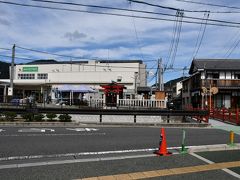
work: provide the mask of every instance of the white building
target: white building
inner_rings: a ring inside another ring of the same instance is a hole
[[[109,61],[105,60],[79,61],[70,61],[66,62],[51,60],[40,60],[25,64],[15,65],[14,70],[14,75],[13,79],[14,87],[13,96],[17,97],[22,98],[26,97],[30,95],[35,95],[37,101],[43,101],[43,99],[50,96],[52,100],[57,99],[56,91],[60,86],[65,85],[82,85],[90,87],[98,92],[101,88],[100,84],[101,85],[105,85],[111,83],[113,81],[125,86],[124,95],[130,97],[130,98],[134,97],[137,87],[142,86],[146,86],[147,80],[146,65],[140,60],[121,60]],[[101,94],[101,92],[97,94]]]

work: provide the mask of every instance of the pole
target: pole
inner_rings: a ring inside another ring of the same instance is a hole
[[[209,94],[210,92],[209,96],[210,100],[209,98],[209,109],[211,114],[211,107],[212,109],[211,105],[212,101],[211,100],[212,96],[210,95],[212,94],[211,89],[211,83],[210,81]]]
[[[162,63],[162,59],[159,59],[158,62],[158,88],[161,92],[162,91],[164,90],[163,79],[163,70]]]
[[[13,84],[14,75],[14,71],[15,57],[15,43],[12,48],[12,56],[11,67],[10,82],[10,89],[11,87],[12,94],[9,94],[9,96],[12,96],[13,94],[13,86],[14,82]]]
[[[186,153],[187,151],[185,147],[185,144],[186,132],[184,129],[183,131],[182,143],[181,148],[181,153]]]

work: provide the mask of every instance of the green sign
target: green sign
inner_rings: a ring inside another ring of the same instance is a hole
[[[23,67],[23,72],[38,72],[38,67]]]

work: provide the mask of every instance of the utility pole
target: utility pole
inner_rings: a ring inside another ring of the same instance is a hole
[[[163,70],[162,63],[162,59],[159,59],[158,62],[158,88],[160,91],[164,91],[163,76]]]
[[[10,82],[10,87],[8,91],[8,96],[13,96],[13,86],[14,72],[15,57],[15,43],[12,48],[12,56],[11,67]]]

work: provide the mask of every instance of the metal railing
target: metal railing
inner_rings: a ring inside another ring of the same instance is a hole
[[[117,103],[113,104],[112,103],[112,107],[122,108],[126,107],[124,108],[166,108],[166,101],[164,100],[154,100],[146,99],[148,100],[140,99],[119,99]],[[106,105],[103,99],[91,99],[88,103],[89,106],[92,107],[106,107]],[[111,104],[107,103],[109,104],[107,105],[111,107]]]
[[[164,100],[155,100],[145,99],[141,100],[137,99],[119,99],[118,104],[116,104],[120,107],[130,107],[128,106],[138,107],[155,108],[166,108],[166,101]]]

